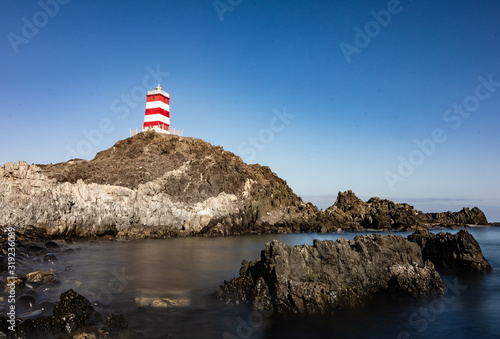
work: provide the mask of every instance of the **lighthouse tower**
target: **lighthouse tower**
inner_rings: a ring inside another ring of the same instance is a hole
[[[159,83],[158,86],[152,91],[148,91],[147,96],[143,131],[148,131],[146,130],[152,129],[157,132],[162,133],[166,133],[170,134],[170,117],[169,102],[170,98],[168,93],[164,92]]]

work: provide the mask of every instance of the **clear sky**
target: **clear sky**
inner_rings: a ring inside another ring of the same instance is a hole
[[[98,152],[129,136],[129,128],[142,127],[146,90],[152,90],[159,81],[171,97],[171,126],[184,129],[184,135],[200,138],[240,155],[245,161],[269,166],[301,196],[323,208],[333,204],[337,192],[351,189],[362,198],[378,196],[411,203],[423,211],[459,210],[461,206],[482,207],[490,221],[500,221],[500,140],[498,132],[500,128],[500,1],[469,1],[394,0],[388,1],[320,1],[192,0],[136,1],[54,0],[28,1],[3,0],[0,4],[0,113],[2,125],[0,163],[23,160],[29,163],[57,163],[75,157],[90,159]]]

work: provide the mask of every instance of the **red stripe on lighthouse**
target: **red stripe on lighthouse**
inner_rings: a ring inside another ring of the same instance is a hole
[[[167,117],[170,117],[170,112],[168,111],[166,111],[160,108],[155,108],[151,109],[146,109],[145,114],[145,115],[160,114],[161,114]]]

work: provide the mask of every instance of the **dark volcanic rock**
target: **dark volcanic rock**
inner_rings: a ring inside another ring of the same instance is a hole
[[[84,297],[71,290],[61,294],[59,304],[54,309],[52,316],[51,316],[46,319],[54,333],[64,333],[69,335],[73,335],[84,329],[91,328],[97,328],[98,324],[102,321],[101,316],[92,307],[90,302]]]
[[[398,204],[388,200],[374,197],[365,202],[360,199],[349,189],[348,191],[343,193],[339,192],[337,199],[334,205],[326,210],[333,212],[336,208],[338,213],[343,213],[345,222],[351,225],[352,228],[396,229],[421,226],[425,223],[426,219],[425,215],[421,212],[416,210],[411,206],[407,204]]]
[[[488,224],[485,215],[479,208],[475,207],[471,209],[465,208],[458,212],[432,213],[424,213],[405,203],[395,203],[389,200],[374,197],[365,202],[360,199],[350,190],[343,192],[339,192],[335,204],[324,211],[319,213],[327,216],[338,221],[342,228],[348,227],[354,229],[372,228],[377,229],[413,229],[426,228],[437,225],[442,226],[463,226],[469,224],[477,224],[484,225]]]
[[[350,241],[342,239],[335,241],[314,241],[314,245],[292,246],[275,241],[266,244],[265,249],[261,254],[261,259],[250,263],[243,261],[239,277],[224,283],[217,295],[218,299],[233,304],[252,302],[255,308],[268,310],[275,309],[280,313],[315,314],[330,314],[340,310],[350,309],[358,307],[379,293],[392,292],[415,296],[439,294],[443,292],[443,283],[431,262],[424,263],[420,247],[401,236],[390,236],[372,235],[370,236],[359,236]]]
[[[491,271],[492,267],[484,257],[478,243],[472,235],[467,230],[462,230],[456,234],[446,233],[442,232],[438,234],[431,233],[426,230],[420,230],[407,237],[409,240],[418,244],[422,249],[423,256],[424,260],[429,260],[433,262],[435,266],[463,273],[466,272],[483,272]]]
[[[50,326],[45,319],[28,319],[21,322],[16,328],[16,339],[47,338],[53,338],[54,336],[52,335]]]
[[[477,225],[488,225],[487,219],[483,212],[477,207],[470,209],[466,207],[461,210],[462,211],[456,212],[430,213],[426,214],[429,219],[429,222],[442,224],[447,225],[464,225],[468,224]]]
[[[124,316],[120,314],[108,314],[107,317],[106,322],[103,328],[99,330],[97,334],[97,338],[99,339],[118,338],[116,337],[124,338],[128,338],[130,334],[129,331],[129,325]]]
[[[124,316],[120,314],[108,314],[106,321],[103,327],[97,330],[102,323],[102,319],[98,312],[96,312],[87,299],[72,290],[66,292],[61,294],[59,304],[45,302],[38,305],[37,315],[44,315],[53,310],[52,315],[42,319],[28,319],[21,322],[17,327],[16,338],[20,339],[37,338],[96,338],[100,339],[127,338],[143,338],[143,336],[129,330],[129,325]]]

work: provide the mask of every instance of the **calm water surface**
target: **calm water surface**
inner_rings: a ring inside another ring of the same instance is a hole
[[[210,297],[224,280],[229,280],[238,275],[241,261],[258,259],[265,243],[275,239],[292,245],[301,244],[312,244],[314,239],[336,239],[340,237],[350,239],[362,233],[328,234],[293,234],[215,238],[187,238],[122,242],[84,242],[71,245],[82,250],[72,254],[64,254],[60,259],[58,272],[62,266],[71,265],[73,271],[61,273],[62,284],[42,297],[53,301],[59,293],[71,287],[92,301],[97,300],[102,304],[101,313],[124,313],[134,329],[142,332],[149,338],[155,338],[170,334],[177,338],[398,338],[500,338],[500,228],[475,228],[470,231],[480,244],[484,255],[495,269],[492,273],[473,277],[459,277],[441,274],[450,286],[445,299],[440,298],[408,302],[389,301],[377,302],[360,311],[326,318],[319,317],[278,319],[274,316],[252,313],[250,309],[228,309]],[[140,308],[136,306],[136,298],[190,299],[189,306],[165,309]],[[408,232],[396,233],[406,236]]]

